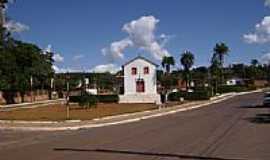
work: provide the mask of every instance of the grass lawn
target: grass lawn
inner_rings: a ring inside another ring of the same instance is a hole
[[[89,120],[97,118],[121,114],[138,112],[143,111],[157,109],[157,106],[153,104],[99,104],[96,108],[86,109],[80,108],[79,106],[75,105],[71,105],[70,108],[70,119],[73,120]],[[61,121],[66,120],[66,109],[65,105],[58,104],[56,105],[51,105],[46,107],[42,107],[30,109],[21,109],[9,111],[0,111],[0,120],[14,120],[37,121]]]

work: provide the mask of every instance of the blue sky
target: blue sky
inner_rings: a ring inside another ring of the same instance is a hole
[[[151,59],[156,62],[160,63],[156,55],[169,54],[173,55],[178,63],[181,53],[185,50],[190,50],[195,54],[196,60],[196,66],[204,65],[208,65],[215,43],[220,42],[226,42],[231,49],[230,55],[226,58],[226,63],[232,63],[241,62],[248,63],[254,58],[261,59],[266,54],[270,51],[270,25],[264,23],[264,17],[270,16],[270,7],[266,6],[266,0],[226,0],[221,1],[213,0],[172,0],[168,1],[162,0],[159,1],[155,0],[117,0],[113,1],[103,0],[93,0],[89,1],[83,0],[69,0],[68,2],[60,0],[17,0],[16,3],[9,5],[8,12],[9,19],[28,26],[24,32],[14,33],[16,37],[25,41],[35,43],[42,48],[47,48],[48,44],[52,46],[53,51],[60,54],[55,65],[60,69],[85,70],[89,70],[97,67],[97,71],[108,69],[113,69],[119,66],[128,60],[140,54]],[[121,49],[122,53],[112,59],[110,54],[115,55],[110,49],[111,43],[121,41],[121,47],[124,39],[126,45]],[[151,41],[147,44],[142,43],[141,41],[137,43],[138,38],[142,41],[141,34],[152,36]],[[153,30],[146,28],[140,29],[141,23],[145,23],[148,28],[152,21]],[[138,22],[137,27],[132,28],[131,21]],[[126,24],[131,26],[124,31],[123,26]],[[154,43],[158,44],[159,49],[153,49]],[[105,56],[101,49],[107,49]],[[140,34],[134,38],[131,34]],[[261,27],[255,27],[256,24],[261,24]],[[149,17],[144,19],[141,17]],[[269,22],[266,18],[265,22]]]

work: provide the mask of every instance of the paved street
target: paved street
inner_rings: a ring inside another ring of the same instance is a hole
[[[62,159],[69,160],[83,159],[88,160],[126,160],[130,159],[135,160],[170,160],[188,159],[225,160],[266,160],[270,159],[270,126],[269,109],[259,106],[262,100],[263,94],[258,93],[238,97],[216,104],[196,110],[178,113],[173,115],[127,124],[86,130],[59,132],[32,132],[0,131],[0,160],[13,160],[17,159],[24,160],[58,160]]]

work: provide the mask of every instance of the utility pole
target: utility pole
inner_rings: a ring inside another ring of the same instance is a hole
[[[8,0],[0,0],[0,29],[1,29],[0,31],[1,45],[3,45],[4,39],[4,31],[5,17],[4,8],[5,10],[5,4],[8,3]]]

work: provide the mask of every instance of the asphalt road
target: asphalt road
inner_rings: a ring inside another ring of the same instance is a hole
[[[127,124],[86,130],[61,132],[28,132],[0,131],[0,159],[3,160],[63,160],[139,160],[170,160],[189,159],[199,160],[203,159],[208,160],[270,160],[270,118],[269,109],[260,106],[263,94],[257,93],[237,97],[218,104],[192,111],[178,113],[173,115]]]

